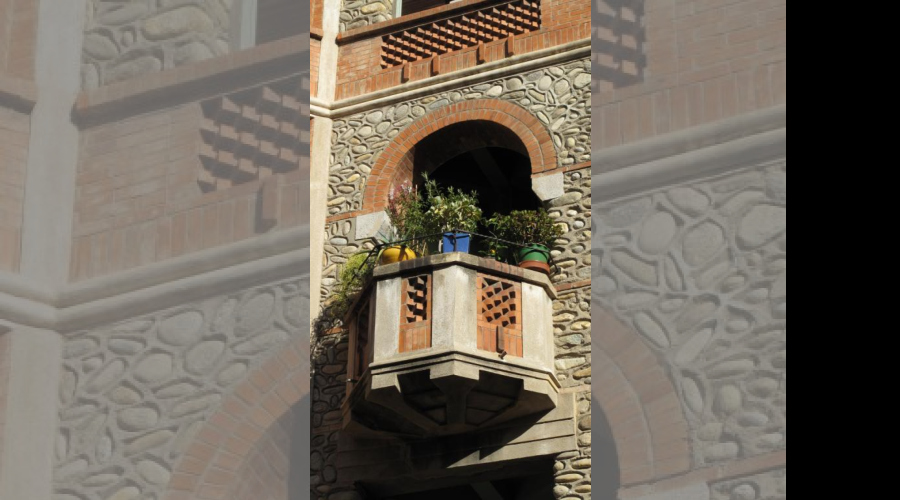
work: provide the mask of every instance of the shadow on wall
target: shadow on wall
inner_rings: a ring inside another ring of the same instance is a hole
[[[311,396],[307,395],[293,407],[295,417],[292,425],[290,455],[290,472],[288,476],[288,500],[306,500],[310,498],[311,491],[310,470],[311,461],[310,456],[310,441],[311,437],[310,428]]]
[[[610,90],[634,85],[643,81],[646,64],[644,49],[646,40],[644,21],[644,0],[592,0],[592,75],[596,91]]]
[[[592,485],[592,500],[617,500],[620,487],[620,473],[618,456],[611,429],[602,409],[596,400],[592,400],[592,453],[592,465],[591,473]]]

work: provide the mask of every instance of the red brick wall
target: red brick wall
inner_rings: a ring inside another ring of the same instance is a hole
[[[310,76],[311,80],[310,91],[310,95],[314,97],[318,96],[318,80],[320,59],[321,41],[313,37],[310,42]]]
[[[233,474],[233,480],[227,490],[229,494],[224,497],[233,500],[291,500],[288,482],[290,477],[292,446],[300,446],[299,442],[294,445],[292,433],[294,421],[299,416],[292,412],[288,412],[272,425],[257,442],[248,454],[240,470]]]
[[[343,99],[402,84],[402,67],[381,69],[381,33],[373,35],[341,46],[338,65],[337,99]],[[513,45],[514,53],[521,54],[559,45],[578,40],[589,38],[591,33],[590,2],[585,0],[542,0],[542,24],[539,30],[517,36]],[[438,56],[440,74],[477,66],[476,46]],[[432,76],[432,60],[428,59],[410,64],[410,81],[421,80]],[[485,62],[506,59],[505,40],[499,40],[485,45]],[[446,8],[456,8],[452,4]],[[354,35],[353,31],[344,35]]]
[[[99,126],[84,132],[77,182],[71,279],[77,281],[161,261],[194,252],[254,237],[262,233],[257,224],[257,199],[263,181],[257,180],[227,188],[204,193],[199,185],[202,109],[195,103]],[[308,191],[308,158],[297,170],[274,176],[278,197],[272,206],[276,225],[265,232],[307,224],[309,207],[301,193]]]
[[[36,45],[37,15],[38,2],[34,0],[0,0],[0,73],[21,78],[34,79],[34,53]]]
[[[29,117],[11,110],[0,108],[0,271],[17,271],[19,266],[24,193],[30,124]]]
[[[644,17],[646,36],[646,67],[639,83],[618,87],[611,81],[599,82],[593,96],[593,150],[618,145],[786,103],[786,0],[674,0],[676,1],[646,1]],[[604,39],[610,33],[600,31],[597,36]],[[595,60],[595,66],[603,65],[606,59]]]
[[[316,30],[316,29],[321,30],[322,28],[323,0],[310,0],[310,25],[311,29]]]

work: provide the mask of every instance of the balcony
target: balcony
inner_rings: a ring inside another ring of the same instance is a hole
[[[541,274],[463,253],[450,253],[377,267],[372,284],[354,310],[351,323],[348,397],[344,404],[344,428],[364,434],[417,437],[438,437],[477,431],[526,417],[544,414],[557,407],[560,385],[555,376],[552,307],[556,294],[548,278]]]

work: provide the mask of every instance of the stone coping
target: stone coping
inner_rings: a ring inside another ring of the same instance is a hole
[[[373,274],[375,281],[382,280],[416,272],[433,271],[439,269],[454,266],[461,266],[501,278],[505,278],[542,287],[551,298],[555,300],[557,296],[556,290],[549,277],[537,272],[466,253],[456,252],[455,253],[439,254],[376,267]]]
[[[310,33],[305,33],[226,55],[82,92],[78,97],[73,113],[73,118],[80,127],[89,127],[118,120],[131,116],[207,98],[303,73],[300,69],[309,67]]]
[[[33,81],[1,75],[0,76],[0,107],[3,107],[27,114],[30,114],[36,104],[37,96],[37,89]]]
[[[337,44],[341,45],[398,31],[412,27],[454,17],[495,5],[510,3],[517,0],[463,0],[457,2],[433,8],[366,26],[345,31],[337,37]]]

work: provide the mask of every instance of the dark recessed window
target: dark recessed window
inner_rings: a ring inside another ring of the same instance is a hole
[[[445,0],[396,0],[402,2],[400,12],[401,10],[401,15],[407,15],[416,13],[433,8],[445,5],[452,2]]]

